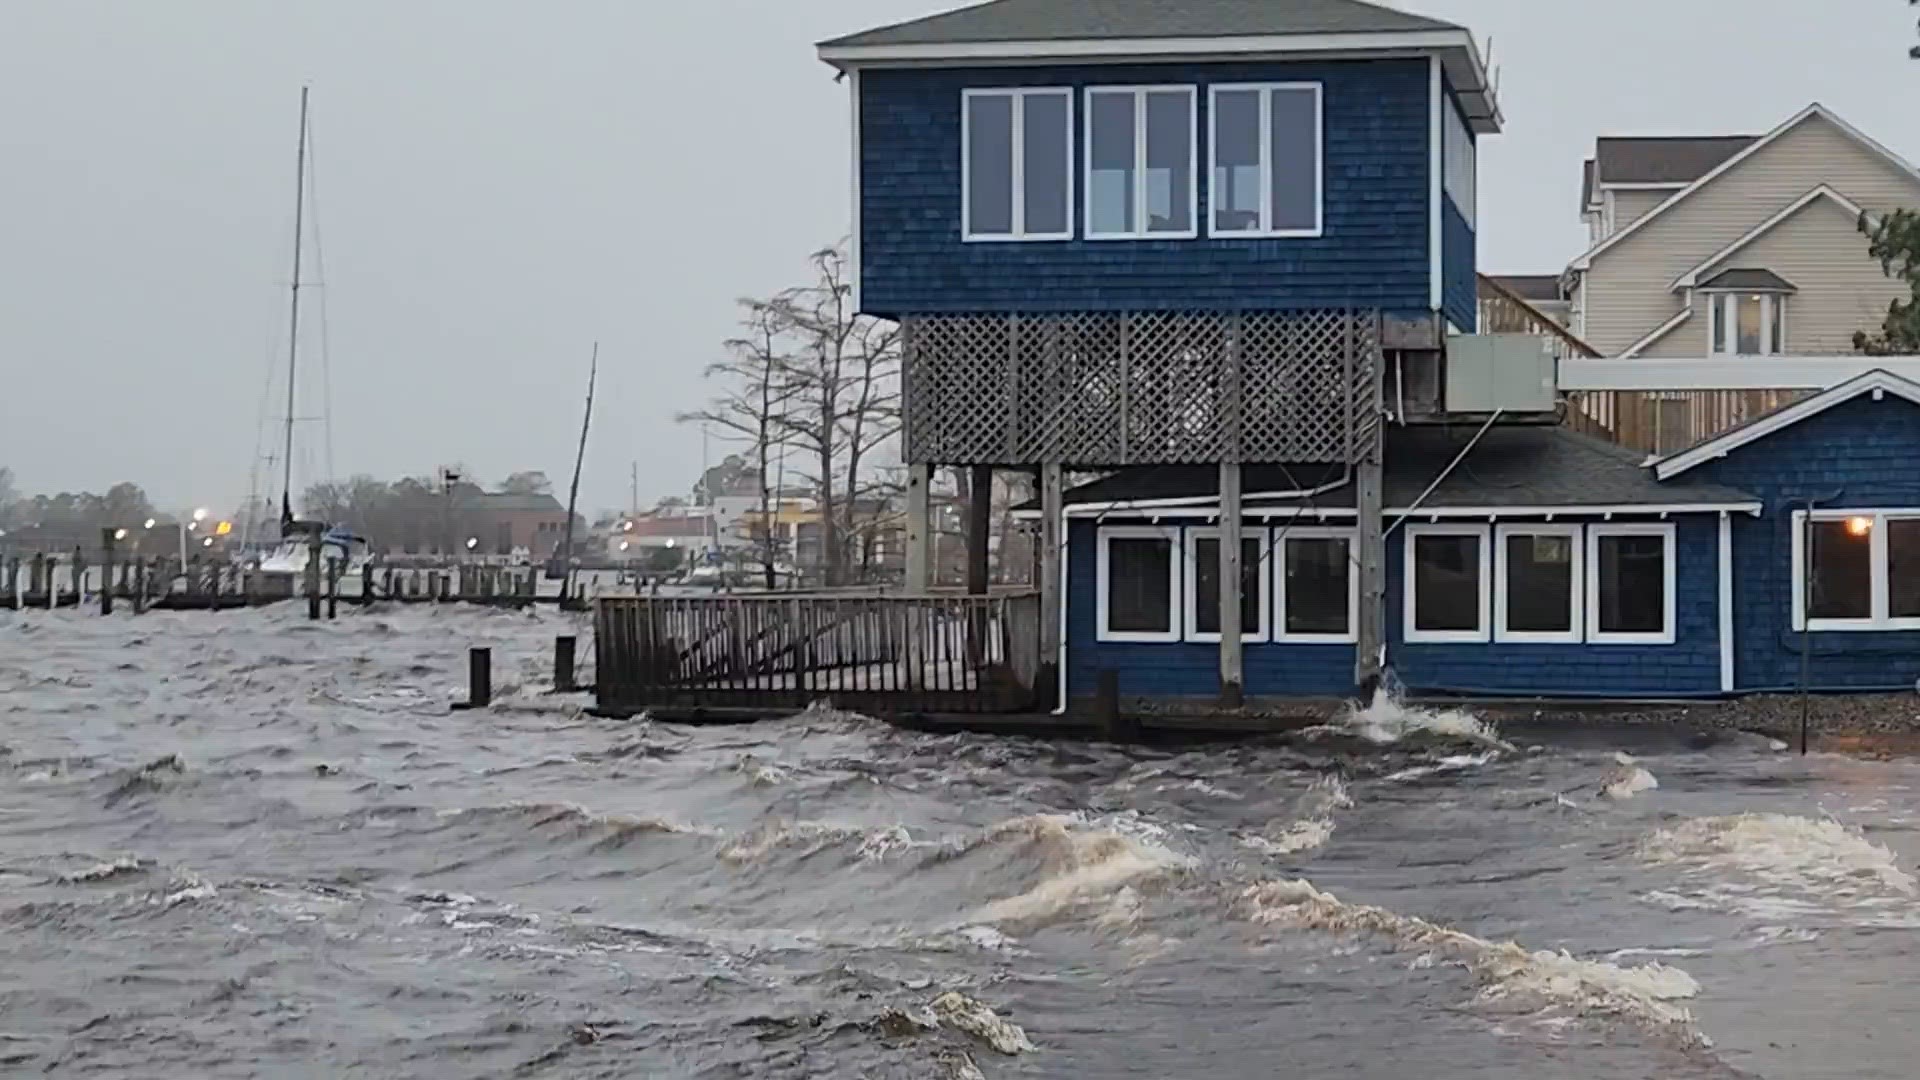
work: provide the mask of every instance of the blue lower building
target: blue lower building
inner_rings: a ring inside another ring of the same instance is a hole
[[[1556,426],[1401,427],[1385,441],[1387,666],[1416,694],[1611,699],[1702,698],[1799,689],[1804,653],[1814,691],[1909,689],[1920,679],[1920,385],[1877,370],[1658,461]],[[1120,470],[1067,492],[1066,623],[1060,669],[1068,698],[1085,698],[1112,671],[1125,699],[1213,699],[1218,693],[1217,469],[1143,466]],[[1359,602],[1354,489],[1344,467],[1274,465],[1245,467],[1243,612],[1246,695],[1255,699],[1338,696],[1353,692]]]

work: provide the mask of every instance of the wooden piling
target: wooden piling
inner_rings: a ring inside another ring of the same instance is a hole
[[[332,620],[337,618],[337,610],[339,595],[339,579],[342,571],[341,560],[337,558],[329,558],[327,562],[327,619]]]
[[[308,602],[308,617],[310,621],[318,621],[321,617],[322,532],[316,527],[310,527],[308,534],[308,558],[305,568],[306,589]]]
[[[469,650],[469,698],[466,702],[455,708],[474,709],[486,708],[491,702],[491,660],[489,648],[476,647]]]
[[[1239,709],[1244,703],[1243,638],[1241,597],[1244,587],[1242,534],[1242,470],[1237,460],[1219,465],[1220,514],[1217,535],[1218,565],[1219,693],[1221,707],[1228,710]]]
[[[103,578],[100,593],[100,613],[104,616],[111,616],[113,609],[114,587],[113,577],[115,560],[116,529],[110,527],[102,527],[103,562],[102,566]]]
[[[575,674],[575,666],[577,639],[572,635],[560,635],[555,638],[554,669],[554,691],[558,693],[570,693],[576,689]]]

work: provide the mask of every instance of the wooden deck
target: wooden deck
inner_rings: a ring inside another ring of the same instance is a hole
[[[649,709],[799,709],[820,701],[865,712],[1009,713],[1036,710],[1045,689],[1039,654],[1038,595],[1024,593],[987,596],[807,594],[763,594],[693,597],[601,597],[596,602],[596,688],[600,712],[627,716]]]

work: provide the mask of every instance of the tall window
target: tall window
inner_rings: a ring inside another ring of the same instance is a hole
[[[1795,592],[1793,605],[1795,629],[1832,630],[1920,629],[1920,509],[1890,510],[1816,511],[1810,523],[1804,511],[1794,514],[1792,553]]]
[[[1500,641],[1578,642],[1583,634],[1578,614],[1581,586],[1580,530],[1578,526],[1531,525],[1502,525],[1496,530],[1495,571],[1495,638]]]
[[[1056,240],[1071,238],[1073,151],[1071,135],[1072,92],[1067,89],[964,90],[963,95],[962,182],[963,236],[968,240]]]
[[[1675,639],[1675,596],[1674,527],[1669,524],[1592,525],[1588,531],[1588,642],[1603,644],[1672,644]]]
[[[1194,237],[1197,211],[1195,114],[1196,94],[1194,87],[1101,87],[1087,90],[1086,234],[1089,238]]]
[[[1097,575],[1097,639],[1103,641],[1142,641],[1159,642],[1179,640],[1179,629],[1175,601],[1178,594],[1179,566],[1173,537],[1178,533],[1153,527],[1112,527],[1101,529],[1098,536]]]
[[[1485,642],[1488,638],[1489,609],[1487,528],[1481,526],[1407,525],[1406,611],[1405,638],[1407,642]]]
[[[1473,135],[1451,99],[1441,102],[1442,123],[1443,189],[1470,226],[1475,224],[1477,211],[1477,179],[1476,148]]]
[[[1277,531],[1276,549],[1278,560],[1275,606],[1278,612],[1277,641],[1296,642],[1351,643],[1357,639],[1358,579],[1353,572],[1352,531],[1317,527],[1295,527]]]
[[[1186,604],[1186,639],[1190,641],[1218,641],[1220,637],[1220,575],[1218,530],[1213,528],[1188,528],[1185,537],[1187,560],[1185,600]],[[1265,586],[1267,565],[1264,555],[1267,545],[1266,529],[1244,529],[1242,538],[1240,606],[1240,618],[1243,641],[1266,641],[1269,600]]]
[[[1322,230],[1322,92],[1319,84],[1276,84],[1268,85],[1217,85],[1210,92],[1211,133],[1210,236],[1319,236]]]
[[[1783,293],[1715,293],[1706,293],[1711,329],[1712,353],[1719,355],[1777,355],[1785,352],[1785,309],[1787,296]]]

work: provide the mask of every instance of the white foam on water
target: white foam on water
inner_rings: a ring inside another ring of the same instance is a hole
[[[1190,868],[1192,860],[1145,836],[1165,831],[1136,819],[1102,819],[1097,827],[1080,816],[1035,815],[1005,821],[989,830],[985,842],[1022,841],[1038,845],[1043,853],[1045,876],[1025,892],[989,903],[973,915],[972,922],[1030,921],[1051,918],[1093,900],[1114,895],[1122,887]]]
[[[1375,745],[1392,745],[1413,737],[1452,739],[1510,753],[1516,749],[1500,737],[1493,725],[1463,709],[1438,710],[1407,705],[1393,689],[1382,686],[1365,706],[1353,702],[1329,724],[1304,730],[1303,735],[1341,735],[1359,738]]]
[[[1483,985],[1474,1004],[1532,1011],[1559,1008],[1581,1015],[1602,1015],[1630,1019],[1677,1035],[1689,1044],[1704,1042],[1687,1009],[1675,1003],[1696,996],[1701,988],[1686,971],[1657,962],[1632,967],[1576,958],[1564,952],[1528,950],[1513,942],[1493,943],[1458,930],[1374,906],[1347,903],[1303,880],[1265,882],[1248,887],[1242,895],[1243,911],[1257,923],[1320,931],[1379,934],[1403,949],[1417,949],[1465,965]]]
[[[1831,818],[1815,819],[1775,813],[1751,813],[1729,816],[1691,819],[1651,834],[1640,844],[1640,855],[1650,862],[1713,874],[1736,874],[1763,887],[1808,894],[1826,901],[1893,895],[1912,898],[1920,889],[1913,875],[1900,868],[1894,852]]]
[[[1334,831],[1333,811],[1352,807],[1353,802],[1343,782],[1337,776],[1327,776],[1315,781],[1302,800],[1302,817],[1286,823],[1272,822],[1263,833],[1239,837],[1243,846],[1269,856],[1284,857],[1318,849],[1328,842]]]
[[[1617,801],[1625,801],[1640,793],[1658,789],[1658,780],[1632,757],[1623,753],[1615,753],[1615,766],[1602,781],[1601,793],[1604,797]]]
[[[58,879],[61,883],[74,884],[103,881],[123,875],[139,873],[151,865],[150,861],[131,856],[123,856],[75,871],[61,874]]]
[[[948,1080],[986,1080],[984,1075],[969,1055],[963,1051],[949,1049],[941,1051],[935,1055],[935,1061],[940,1064],[945,1071]]]
[[[758,860],[784,847],[823,847],[858,840],[854,854],[863,861],[878,861],[896,852],[922,846],[922,842],[914,840],[904,826],[898,824],[876,828],[840,825],[814,821],[777,821],[735,837],[719,850],[719,858],[731,862],[748,862]]]
[[[1432,764],[1413,767],[1393,773],[1384,778],[1388,782],[1404,782],[1444,773],[1462,771],[1484,765],[1499,757],[1499,751],[1490,750],[1483,753],[1447,756]]]
[[[930,1005],[936,1017],[946,1026],[973,1036],[1001,1054],[1011,1056],[1037,1049],[1019,1026],[998,1016],[991,1007],[958,991],[949,991],[934,999]]]

